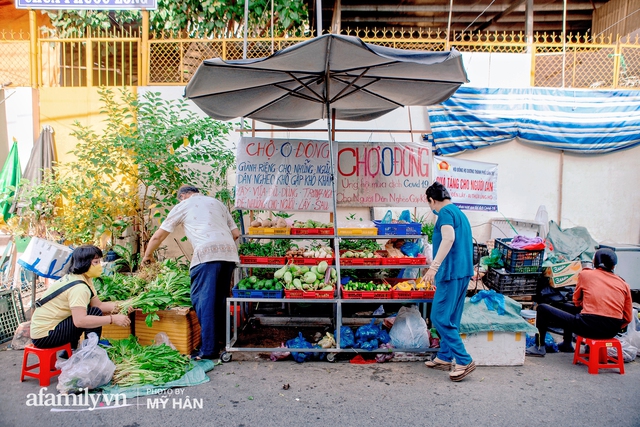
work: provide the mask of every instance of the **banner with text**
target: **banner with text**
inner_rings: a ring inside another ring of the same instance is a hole
[[[439,182],[446,186],[451,196],[452,200],[460,209],[480,211],[498,211],[497,194],[497,184],[498,164],[479,162],[447,157],[434,156],[434,180]]]
[[[430,171],[432,163],[432,152],[430,147],[427,143],[395,142],[376,143],[372,142],[361,143],[347,142],[338,144],[338,156],[337,163],[338,171],[337,194],[337,206],[428,206],[425,193],[431,178]]]
[[[330,166],[330,149],[328,141],[255,138],[242,137],[237,150],[236,207],[245,209],[283,211],[321,211],[328,212],[333,210],[333,191]]]
[[[19,9],[29,9],[84,10],[136,10],[140,9],[147,10],[153,10],[157,9],[157,0],[16,0],[15,7]]]

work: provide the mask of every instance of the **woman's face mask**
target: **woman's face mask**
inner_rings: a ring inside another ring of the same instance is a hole
[[[92,264],[88,271],[85,273],[87,277],[94,278],[101,276],[103,269],[101,264]]]

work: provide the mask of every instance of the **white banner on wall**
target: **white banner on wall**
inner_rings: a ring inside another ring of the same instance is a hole
[[[337,205],[343,206],[428,206],[425,193],[426,189],[430,184],[432,159],[432,153],[430,144],[405,142],[347,142],[338,144],[338,160]]]
[[[241,138],[237,150],[236,207],[244,209],[282,211],[317,211],[328,212],[333,210],[332,186],[330,164],[330,150],[328,141],[257,138]]]
[[[460,209],[482,211],[498,211],[497,192],[497,184],[498,164],[479,162],[447,157],[434,156],[434,180],[443,184],[448,189],[453,201]]]

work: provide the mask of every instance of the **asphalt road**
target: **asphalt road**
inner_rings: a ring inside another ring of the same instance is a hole
[[[526,359],[524,366],[500,367],[480,367],[461,383],[452,383],[445,372],[429,370],[419,362],[388,362],[383,364],[357,365],[341,362],[308,362],[300,365],[292,361],[270,362],[246,353],[244,359],[217,366],[209,372],[210,382],[197,386],[178,389],[163,395],[128,400],[126,407],[107,406],[91,411],[77,405],[72,412],[54,412],[50,406],[26,406],[40,389],[36,379],[19,382],[22,351],[0,351],[0,426],[136,426],[314,426],[329,425],[352,426],[536,426],[640,426],[640,362],[625,364],[626,375],[619,375],[616,370],[602,370],[599,375],[589,375],[585,366],[573,366],[571,354],[549,354],[543,359]],[[55,379],[46,393],[55,393]]]

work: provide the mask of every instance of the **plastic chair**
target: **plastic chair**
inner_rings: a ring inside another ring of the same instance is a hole
[[[56,369],[55,365],[57,358],[57,352],[65,350],[70,358],[72,352],[70,343],[67,344],[59,347],[47,349],[41,349],[36,347],[32,344],[27,345],[24,350],[22,369],[20,382],[23,382],[26,375],[27,376],[38,378],[41,387],[49,386],[52,377],[59,375],[62,371]],[[29,354],[34,354],[38,359],[38,363],[31,365],[27,365]],[[32,372],[35,368],[39,368],[39,372]]]
[[[576,340],[576,344],[573,361],[573,364],[582,363],[588,366],[588,370],[589,374],[597,375],[600,369],[618,368],[621,375],[624,375],[624,362],[622,348],[620,341],[614,338],[610,339],[593,339],[577,336]],[[617,357],[610,357],[607,350],[611,347],[615,348],[617,353]],[[589,353],[580,353],[582,343],[589,347]]]

